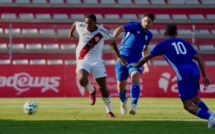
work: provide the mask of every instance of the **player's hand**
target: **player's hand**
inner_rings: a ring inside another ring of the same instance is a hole
[[[121,55],[119,58],[118,56],[118,61],[119,63],[125,65],[123,66],[127,66],[127,62]]]
[[[204,83],[206,87],[208,87],[210,83],[210,81],[209,77],[205,76],[204,78],[203,76],[203,83]]]
[[[147,64],[144,64],[144,71],[143,72],[144,74],[149,72],[149,68]]]
[[[70,39],[75,38],[76,38],[73,33],[70,33],[69,36]]]
[[[132,64],[130,67],[138,68],[137,64]]]

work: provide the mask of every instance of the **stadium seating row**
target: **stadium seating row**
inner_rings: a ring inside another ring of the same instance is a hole
[[[31,21],[33,20],[39,22],[55,21],[56,22],[71,22],[75,20],[84,20],[85,16],[85,14],[81,13],[74,14],[58,13],[51,14],[49,13],[35,13],[37,14],[29,13],[18,13],[20,14],[12,13],[1,13],[2,22],[3,21],[13,21],[17,22],[22,21]],[[193,13],[187,14],[182,14],[184,13],[178,14],[169,14],[165,13],[161,14],[157,13],[155,15],[156,19],[155,22],[171,21],[178,22],[193,22],[191,21],[214,22],[215,20],[215,13],[213,14],[191,14]],[[143,14],[127,13],[122,14],[112,13],[108,13],[104,14],[96,14],[99,23],[100,22],[118,22],[133,21],[139,21],[143,16]]]
[[[38,28],[40,29],[34,28],[10,28],[12,29],[6,28],[0,28],[0,34],[7,34],[7,35],[11,33],[14,35],[12,36],[29,36],[29,37],[37,35],[39,38],[39,34],[40,35],[44,37],[44,36],[48,36],[57,37],[55,36],[62,37],[68,37],[69,33],[70,33],[70,29],[69,28],[65,29],[58,28],[54,27],[55,28]],[[207,36],[207,37],[211,35],[211,36],[215,36],[215,26],[214,29],[198,29],[194,30],[190,29],[179,29],[178,32],[179,36],[192,36],[192,34],[194,34],[198,37],[199,36]],[[164,30],[165,29],[151,29],[150,31],[152,32],[155,37],[159,36],[163,36]],[[107,29],[111,32],[109,33],[113,33],[115,29]]]
[[[61,51],[67,51],[74,52],[75,48],[76,50],[76,45],[74,44],[60,44],[62,45],[56,44],[43,44],[43,45],[39,43],[37,44],[28,44],[24,45],[23,43],[18,43],[20,44],[11,44],[11,49],[14,51],[22,51],[26,50],[33,51],[38,51],[42,52],[42,50],[51,51],[56,51],[56,50],[60,52]],[[0,51],[10,50],[9,49],[9,45],[5,43],[0,43]]]
[[[147,5],[151,4],[154,5],[163,5],[167,4],[172,5],[208,5],[215,4],[215,2],[212,0],[1,0],[0,3],[9,4],[15,3],[14,4],[50,4],[84,4],[88,5],[97,4],[111,4],[128,5],[133,5],[131,4],[140,5],[138,4]]]
[[[31,60],[25,59],[15,59],[11,61],[12,60],[6,59],[0,59],[0,65],[6,65],[10,64],[15,65],[30,65],[28,64],[33,65],[72,65],[76,64],[76,60],[70,60],[54,59],[29,59]],[[154,66],[159,65],[159,66],[162,65],[167,65],[169,64],[165,61],[167,60],[152,60],[147,63],[150,65],[156,65]],[[105,64],[108,65],[113,65],[115,64],[115,60],[104,60]],[[207,65],[211,65],[215,66],[215,61],[205,61],[206,66]]]
[[[2,65],[6,64],[5,65],[11,64],[16,65],[30,65],[28,64],[33,65],[67,65],[76,64],[76,60],[70,60],[54,59],[29,59],[31,60],[25,59],[17,59],[10,61],[12,60],[6,59],[0,59],[0,64]],[[151,62],[149,62],[149,65],[167,65],[167,62],[164,60],[153,60],[151,64]],[[115,60],[106,60],[104,61],[106,65],[109,64],[115,64]]]
[[[47,60],[43,59],[30,59],[32,60],[24,59],[15,59],[11,61],[12,60],[6,59],[1,59],[0,62],[0,64],[10,64],[12,63],[14,65],[21,65],[19,64],[23,65],[27,64],[34,65],[60,65],[64,64],[66,65],[70,64],[74,64],[77,62],[74,60],[70,60],[54,59]]]
[[[76,20],[83,20],[88,13],[92,13],[96,14],[99,22],[126,22],[134,20],[135,21],[140,20],[145,12],[152,12],[156,16],[155,22],[168,22],[172,21],[179,22],[215,22],[215,13],[213,12],[213,8],[194,8],[190,11],[189,8],[180,7],[180,8],[138,8],[115,8],[105,7],[101,8],[97,7],[90,7],[92,8],[87,7],[83,10],[82,8],[58,7],[43,7],[41,11],[41,7],[5,7],[3,6],[0,13],[2,22],[39,22],[73,22]]]
[[[15,37],[10,41],[7,37],[4,37],[0,38],[0,44],[2,47],[0,48],[1,52],[9,49],[9,44],[17,45],[21,44],[20,51],[42,51],[46,52],[47,51],[52,51],[54,52],[60,50],[59,52],[62,52],[73,51],[75,47],[75,43],[76,45],[78,43],[78,39],[60,38],[44,37],[46,38],[30,37],[25,38],[23,37]],[[197,50],[204,50],[203,46],[208,46],[204,49],[209,48],[211,47],[209,46],[215,46],[215,38],[194,38],[186,37],[184,39],[194,45]],[[164,37],[160,37],[162,38],[153,38],[150,43],[150,46],[156,44],[161,41],[164,40]],[[50,48],[48,47],[43,47],[46,45],[52,45],[60,49],[43,49],[46,48]],[[107,53],[110,49],[109,45],[105,45],[105,47],[103,50]],[[122,39],[119,39],[116,41],[118,45]],[[17,51],[20,49],[13,49]]]
[[[75,44],[56,44],[58,43],[50,44],[39,44],[41,43],[33,44],[28,44],[20,43],[14,44],[14,42],[11,46],[12,51],[29,52],[41,52],[45,51],[45,52],[49,51],[50,52],[74,52],[76,48],[77,45]],[[197,46],[198,45],[193,45],[193,46],[196,50],[209,52],[210,51],[215,53],[215,45],[211,44],[204,44]],[[7,52],[5,51],[9,50],[9,45],[5,43],[0,43],[0,52]],[[112,49],[111,49],[110,45],[106,44],[105,44],[103,48],[103,51],[106,52],[111,52]],[[150,50],[155,46],[154,44],[150,44],[149,46],[149,50]]]
[[[71,23],[58,24],[56,23],[26,23],[12,22],[14,23],[6,22],[2,22],[0,28],[0,35],[3,37],[7,37],[11,33],[13,37],[30,37],[28,38],[37,37],[43,37],[62,38],[68,38],[69,33],[70,31]],[[213,23],[205,23],[201,22],[203,23],[192,24],[188,23],[178,23],[178,33],[179,37],[186,38],[214,38],[215,34],[215,24]],[[153,34],[155,39],[156,38],[162,38],[163,36],[164,31],[165,23],[160,23],[158,24],[154,24],[150,30]],[[124,25],[124,23],[98,23],[99,25],[104,27],[112,33],[114,32],[115,28],[119,26]],[[121,37],[124,35],[122,34],[119,36]]]

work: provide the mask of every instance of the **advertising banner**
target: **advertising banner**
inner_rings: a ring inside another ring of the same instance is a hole
[[[0,97],[87,97],[89,92],[82,87],[78,83],[76,79],[76,75],[75,71],[76,67],[75,65],[1,65],[0,74]],[[175,73],[171,67],[167,66],[150,66],[150,71],[146,74],[142,74],[140,82],[141,86],[141,92],[140,97],[178,97],[177,77]],[[211,85],[206,88],[202,81],[202,77],[200,80],[200,86],[199,95],[202,97],[215,98],[215,81],[214,66],[207,66],[207,71],[211,80]],[[117,95],[116,80],[114,66],[112,65],[107,65],[106,68],[108,76],[107,79],[107,86],[110,92],[112,97],[116,97]],[[94,78],[90,74],[89,79],[93,86],[95,86],[99,90]],[[127,90],[127,94],[129,97],[130,88],[132,79],[128,78]],[[97,92],[97,96],[101,96],[101,92]]]

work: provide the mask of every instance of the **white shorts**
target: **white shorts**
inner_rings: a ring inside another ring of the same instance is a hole
[[[78,70],[83,69],[87,71],[89,73],[93,72],[92,73],[93,76],[96,80],[96,78],[107,77],[106,69],[105,68],[104,61],[102,60],[98,60],[95,62],[96,61],[92,62],[88,62],[83,60],[77,60],[76,70],[76,74]]]

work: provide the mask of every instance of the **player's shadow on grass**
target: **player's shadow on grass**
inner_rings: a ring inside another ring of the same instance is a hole
[[[207,122],[203,121],[118,121],[114,120],[61,120],[45,121],[47,120],[41,121],[27,121],[5,120],[0,120],[0,134],[152,134],[150,133],[157,134],[211,134],[215,134],[215,129],[211,129],[207,128]]]

